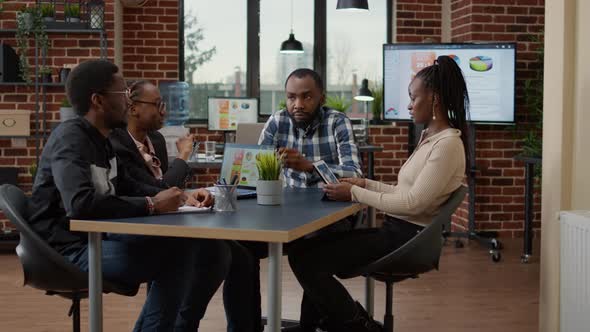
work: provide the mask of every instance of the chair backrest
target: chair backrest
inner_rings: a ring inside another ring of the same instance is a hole
[[[236,131],[236,144],[258,144],[259,138],[262,131],[264,127],[265,123],[238,123]]]
[[[6,184],[0,186],[0,207],[19,232],[20,238],[16,251],[23,268],[25,285],[44,290],[50,290],[60,292],[83,290],[88,288],[87,274],[68,261],[64,257],[51,247],[36,233],[31,228],[26,219],[27,213],[27,196],[16,186]]]
[[[432,222],[413,238],[401,247],[383,257],[360,269],[350,273],[343,277],[350,277],[377,272],[382,272],[396,274],[420,274],[434,269],[438,269],[438,265],[443,243],[442,234],[443,225],[449,221],[457,208],[463,200],[467,191],[467,187],[461,185],[441,207],[437,216],[435,216]]]

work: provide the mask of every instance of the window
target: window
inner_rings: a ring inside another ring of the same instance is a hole
[[[245,78],[246,62],[246,26],[247,22],[246,11],[247,2],[234,0],[192,1],[184,1],[184,36],[185,40],[184,57],[184,68],[185,80],[189,83],[191,103],[191,120],[207,120],[207,96],[246,96]]]
[[[369,1],[370,11],[362,12],[353,12],[336,10],[337,0],[327,0],[327,7],[327,81],[327,94],[344,98],[347,102],[352,103],[348,115],[352,118],[365,116],[363,103],[354,101],[353,97],[365,78],[369,80],[369,87],[374,93],[382,84],[383,61],[382,56],[382,46],[387,40],[387,16],[387,8],[386,1]]]
[[[291,4],[290,0],[260,0],[260,114],[268,115],[279,109],[278,104],[284,100],[284,83],[287,76],[294,70],[302,67],[313,68],[314,10],[314,1],[299,1],[293,0],[293,13],[291,13]],[[304,54],[290,54],[280,53],[281,43],[288,39],[291,28],[291,14],[293,18],[293,31],[295,38],[303,44]]]
[[[316,68],[324,79],[329,94],[345,98],[350,102],[364,78],[369,79],[372,91],[382,84],[382,45],[387,39],[387,27],[391,25],[391,2],[384,0],[370,1],[370,12],[349,12],[336,10],[337,0],[319,0],[293,1],[293,31],[296,39],[303,43],[304,54],[281,54],[279,50],[282,42],[288,39],[291,28],[291,0],[184,0],[184,23],[185,53],[179,61],[191,90],[191,122],[202,122],[207,120],[207,96],[243,96],[260,98],[260,113],[263,117],[273,113],[284,99],[284,82],[290,71],[301,67]],[[353,102],[349,116],[354,117],[364,117],[364,107]],[[248,18],[247,12],[259,14]]]

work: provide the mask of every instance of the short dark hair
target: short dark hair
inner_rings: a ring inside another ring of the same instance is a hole
[[[287,84],[287,83],[291,77],[303,78],[309,76],[314,80],[317,86],[323,94],[324,88],[323,81],[319,74],[315,71],[311,69],[307,68],[299,68],[290,73],[287,78],[285,82],[285,89]]]
[[[135,100],[136,97],[142,94],[145,86],[149,84],[156,86],[155,85],[155,84],[150,81],[146,80],[137,80],[133,81],[128,81],[127,84],[128,88],[130,92],[130,96],[129,96],[131,100]]]
[[[78,115],[83,116],[88,113],[90,106],[92,94],[101,92],[108,89],[112,84],[114,80],[113,75],[119,72],[118,66],[106,60],[90,60],[81,63],[75,67],[69,75],[66,84],[66,93],[69,100],[75,111]]]

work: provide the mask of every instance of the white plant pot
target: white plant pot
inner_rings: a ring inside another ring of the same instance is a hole
[[[24,24],[24,28],[27,30],[31,30],[33,25],[33,16],[29,13],[18,13],[18,15],[22,15],[23,16]]]
[[[67,121],[68,120],[73,119],[77,117],[77,115],[73,108],[69,107],[61,107],[60,110],[60,121],[63,122]]]
[[[281,205],[283,201],[283,184],[281,180],[267,181],[262,180],[258,180],[256,192],[257,192],[257,203],[260,205]]]
[[[66,17],[66,22],[71,23],[80,23],[80,18],[78,17]]]

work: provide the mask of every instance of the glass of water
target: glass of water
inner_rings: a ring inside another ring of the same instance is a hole
[[[205,144],[205,159],[208,161],[214,161],[215,159],[216,146],[216,142],[214,141],[206,141]]]

